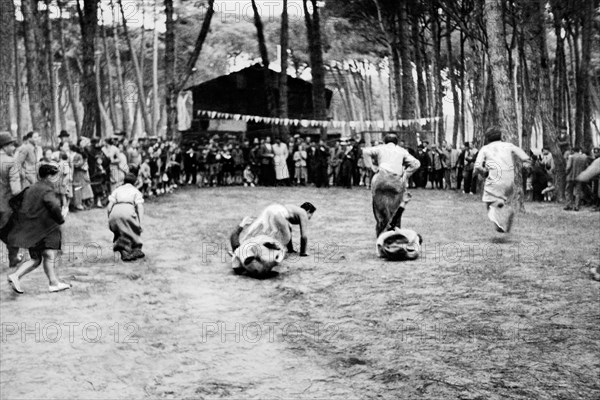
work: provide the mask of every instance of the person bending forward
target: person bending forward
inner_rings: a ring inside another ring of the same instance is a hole
[[[230,236],[230,241],[233,252],[233,265],[235,273],[241,273],[245,270],[252,273],[262,273],[267,272],[282,261],[286,250],[290,253],[294,253],[292,242],[292,225],[299,225],[301,238],[300,243],[300,256],[307,256],[306,250],[308,241],[308,223],[316,209],[311,203],[305,202],[302,206],[273,204],[265,208],[257,218],[245,217]],[[267,254],[260,254],[263,250]]]
[[[121,257],[123,261],[132,261],[145,256],[142,250],[142,244],[140,236],[142,229],[141,224],[144,212],[143,204],[144,200],[141,192],[133,186],[136,181],[135,175],[129,173],[125,175],[124,184],[113,191],[109,198],[108,210],[109,228],[114,233],[113,244],[113,250],[121,253]]]
[[[406,150],[397,145],[398,139],[395,134],[387,134],[382,145],[362,149],[366,168],[371,168],[376,173],[372,179],[371,186],[373,201],[373,210],[376,221],[376,234],[377,238],[387,228],[401,227],[401,216],[410,197],[407,191],[409,178],[422,164]],[[373,166],[372,158],[377,160],[378,167]]]

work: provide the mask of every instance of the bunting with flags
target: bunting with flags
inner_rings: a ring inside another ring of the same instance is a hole
[[[299,126],[306,128],[310,127],[335,128],[343,128],[347,126],[353,129],[360,127],[365,127],[368,129],[376,128],[382,130],[387,128],[391,129],[399,127],[405,127],[417,124],[422,126],[430,122],[434,122],[438,121],[440,117],[436,117],[396,120],[354,120],[350,121],[342,120],[318,120],[279,118],[228,113],[206,110],[197,110],[197,116],[206,117],[213,119],[229,119],[268,124],[270,125]]]

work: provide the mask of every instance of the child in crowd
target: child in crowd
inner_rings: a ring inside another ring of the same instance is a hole
[[[544,197],[544,201],[546,202],[550,202],[554,200],[555,192],[555,187],[553,183],[553,179],[549,178],[547,183],[547,187],[546,188],[542,190],[542,194]]]

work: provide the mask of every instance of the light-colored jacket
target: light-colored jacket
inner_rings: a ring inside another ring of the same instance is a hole
[[[362,152],[366,167],[372,168],[372,157],[376,157],[378,166],[380,168],[401,176],[405,173],[408,178],[420,167],[421,163],[405,149],[392,143],[387,143],[387,144],[364,148]]]
[[[40,146],[35,146],[29,142],[27,142],[20,146],[17,153],[15,162],[21,179],[21,185],[23,189],[37,182],[38,180],[38,175],[37,170],[42,154],[42,150]]]

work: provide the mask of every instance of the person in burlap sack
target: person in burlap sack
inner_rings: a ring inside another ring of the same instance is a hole
[[[389,223],[393,222],[391,228],[401,227],[401,218],[406,205],[410,198],[408,191],[408,181],[411,175],[421,166],[420,162],[405,149],[397,145],[398,137],[394,134],[387,134],[384,139],[384,144],[373,147],[364,148],[362,153],[366,168],[372,168],[375,174],[371,182],[371,188],[373,199],[373,210],[376,223],[376,236],[379,237]],[[373,159],[377,160],[377,166],[373,166]]]

